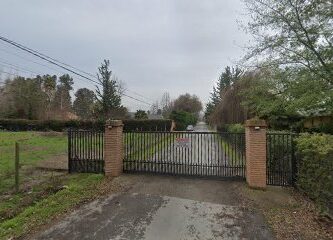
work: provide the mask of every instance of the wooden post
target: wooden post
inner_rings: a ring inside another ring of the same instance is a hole
[[[18,192],[19,190],[19,143],[17,142],[15,142],[15,191]]]

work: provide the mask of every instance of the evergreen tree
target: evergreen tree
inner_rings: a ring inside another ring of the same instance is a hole
[[[215,108],[213,103],[210,102],[206,104],[206,106],[204,116],[206,121],[208,122],[209,120],[210,115],[213,113],[214,109]]]
[[[112,78],[112,72],[109,68],[110,64],[109,60],[104,60],[104,61],[99,68],[99,74],[97,74],[98,79],[101,85],[101,88],[97,86],[96,92],[97,94],[98,110],[99,114],[99,118],[105,119],[117,117],[115,116],[111,116],[112,114],[122,107],[121,104],[121,97],[118,90],[118,85],[116,80]]]
[[[134,117],[136,118],[134,119],[148,119],[148,114],[143,110],[137,110]]]
[[[54,76],[47,75],[45,75],[41,77],[39,76],[36,77],[39,78],[40,78],[42,82],[42,86],[43,90],[47,97],[46,114],[46,119],[50,119],[50,116],[52,105],[56,90],[57,76],[53,75]]]
[[[241,76],[243,72],[241,69],[236,66],[235,68],[227,66],[224,70],[220,75],[218,80],[216,84],[217,85],[213,87],[213,91],[210,94],[210,100],[208,104],[206,106],[205,112],[205,116],[206,120],[208,120],[210,115],[211,115],[219,104],[223,101],[223,97],[225,93]]]
[[[223,96],[223,94],[227,88],[234,84],[241,75],[242,74],[242,70],[237,67],[233,68],[235,67],[230,68],[228,65],[222,73],[221,73],[219,78],[216,84],[217,85],[213,87],[213,90],[211,94],[210,101],[211,104],[216,107],[222,100]]]

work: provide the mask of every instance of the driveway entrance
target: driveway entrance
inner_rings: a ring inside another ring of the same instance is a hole
[[[127,190],[89,204],[81,208],[36,237],[38,239],[146,239],[159,240],[189,239],[272,239],[272,236],[260,213],[242,208],[242,199],[237,193],[244,183],[235,181],[222,181],[162,176],[129,175],[125,174],[113,180]]]

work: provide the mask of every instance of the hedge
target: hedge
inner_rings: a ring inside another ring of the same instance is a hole
[[[70,120],[66,121],[58,120],[49,120],[41,121],[37,120],[15,119],[0,119],[0,129],[12,131],[64,131],[70,128],[81,129],[86,130],[90,129],[103,130],[104,128],[105,122],[101,121],[88,121]],[[123,120],[124,126],[124,130],[129,131],[137,130],[144,131],[170,131],[172,123],[172,120],[163,120]]]
[[[196,124],[198,119],[197,118],[194,114],[188,112],[182,111],[172,111],[171,115],[170,113],[170,118],[175,121],[176,127],[175,131],[176,130],[178,131],[182,131],[186,130],[187,126],[190,125],[194,125]]]
[[[298,153],[300,156],[298,167],[297,187],[315,201],[323,214],[327,214],[333,217],[333,135],[323,134],[312,134],[306,133],[301,135],[296,140]]]
[[[226,131],[230,133],[245,133],[245,129],[244,125],[243,125],[239,123],[235,124],[226,124]]]
[[[123,120],[124,124],[124,130],[129,131],[137,130],[142,131],[170,131],[172,126],[172,120],[168,119],[164,119],[148,120],[142,119],[144,120]]]

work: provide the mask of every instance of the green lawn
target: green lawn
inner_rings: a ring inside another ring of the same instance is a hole
[[[17,140],[20,144],[20,155],[21,175],[21,180],[24,181],[26,175],[28,178],[29,174],[28,168],[35,166],[37,162],[45,160],[54,155],[62,154],[66,154],[67,150],[67,138],[66,134],[54,133],[23,132],[0,132],[0,193],[11,190],[14,184],[14,161],[15,143]]]

